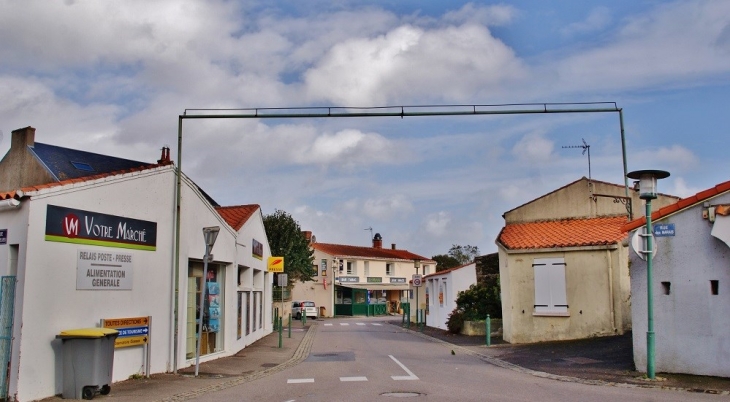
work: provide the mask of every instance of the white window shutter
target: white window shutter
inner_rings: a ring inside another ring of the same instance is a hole
[[[534,301],[535,310],[543,310],[551,307],[550,288],[550,277],[548,268],[545,264],[535,260],[533,264],[534,270],[535,303]]]

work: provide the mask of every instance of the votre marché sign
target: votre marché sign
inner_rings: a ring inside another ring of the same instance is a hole
[[[153,222],[93,212],[50,205],[47,205],[45,240],[50,241],[133,249],[152,251],[156,250],[156,231],[157,223]]]

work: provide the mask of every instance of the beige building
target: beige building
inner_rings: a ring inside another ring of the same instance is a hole
[[[296,283],[292,291],[292,300],[310,300],[315,302],[318,308],[324,307],[324,315],[359,315],[366,316],[398,313],[404,303],[409,303],[409,284],[413,275],[419,273],[424,275],[435,272],[436,261],[398,248],[393,243],[390,248],[383,248],[381,234],[375,233],[372,247],[317,243],[309,232],[305,232],[311,239],[311,246],[314,251],[314,264],[313,268],[316,272],[312,281]],[[425,309],[425,293],[419,301],[420,309]],[[416,260],[421,267],[416,271]],[[415,321],[415,308],[411,309]]]
[[[556,340],[578,339],[587,337],[620,334],[631,328],[631,299],[626,234],[620,229],[629,219],[630,207],[639,208],[642,204],[634,190],[626,197],[625,187],[589,179],[585,177],[505,213],[505,225],[496,241],[498,245],[504,340],[511,343],[525,343]],[[660,207],[678,201],[676,197],[661,195],[655,202]]]

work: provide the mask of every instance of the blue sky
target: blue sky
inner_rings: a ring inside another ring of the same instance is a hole
[[[584,2],[575,0],[501,2],[371,1],[246,2],[226,1],[0,1],[0,131],[0,155],[8,151],[11,130],[31,125],[37,129],[36,141],[147,161],[158,160],[161,146],[170,146],[176,159],[177,118],[186,108],[218,108],[485,104],[613,101],[624,111],[628,170],[651,168],[671,171],[671,177],[659,183],[659,191],[684,197],[729,180],[725,147],[730,119],[730,2],[722,0]],[[305,230],[312,230],[320,242],[369,246],[370,227],[383,236],[384,242],[427,256],[446,253],[452,244],[477,245],[483,253],[496,251],[495,239],[503,225],[502,213],[589,174],[587,160],[581,149],[564,149],[586,141],[590,145],[592,178],[622,185],[623,177],[618,115],[602,114],[268,120],[186,120],[182,169],[222,205],[258,203],[266,214],[278,209],[290,212]]]

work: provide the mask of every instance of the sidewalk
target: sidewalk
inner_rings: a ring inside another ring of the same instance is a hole
[[[430,339],[453,346],[455,353],[462,352],[478,356],[485,361],[506,368],[521,372],[562,381],[579,382],[589,384],[646,387],[651,387],[705,393],[730,395],[730,378],[679,374],[657,373],[657,380],[652,381],[645,378],[645,374],[635,370],[633,360],[632,332],[619,336],[599,337],[579,340],[513,345],[493,337],[491,346],[487,348],[485,336],[466,336],[426,326],[422,333],[412,332]]]
[[[627,387],[651,387],[684,391],[730,395],[730,379],[726,378],[658,373],[659,382],[644,380],[644,375],[634,370],[633,363],[631,334],[571,341],[518,345],[511,345],[493,337],[491,346],[487,347],[483,336],[454,335],[443,330],[427,327],[422,332],[402,328],[400,319],[396,320],[390,319],[389,323],[422,338],[443,344],[454,352],[470,354],[488,363],[518,372],[561,381],[576,382],[594,385],[609,385]],[[291,339],[285,329],[282,339],[282,348],[278,348],[278,332],[271,333],[233,356],[221,358],[200,364],[199,377],[194,377],[194,366],[179,370],[179,374],[155,374],[150,378],[132,379],[112,384],[111,393],[107,396],[99,395],[94,399],[124,402],[183,401],[197,396],[242,384],[283,370],[298,364],[307,358],[319,327],[324,319],[309,323],[303,329],[299,322],[292,326]],[[42,401],[61,401],[61,397],[51,397]]]

